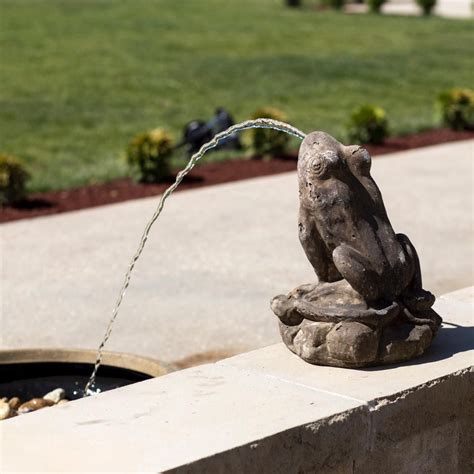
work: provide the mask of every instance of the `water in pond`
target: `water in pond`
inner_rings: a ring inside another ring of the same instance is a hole
[[[85,396],[96,393],[93,389],[97,372],[102,360],[102,351],[110,336],[122,302],[123,298],[130,283],[132,273],[137,262],[146,244],[151,228],[161,213],[167,199],[178,186],[186,175],[193,169],[195,165],[207,151],[217,146],[220,141],[234,134],[247,129],[258,128],[267,128],[287,133],[300,139],[304,139],[305,135],[303,132],[288,124],[270,119],[261,118],[259,119],[246,121],[232,126],[226,130],[218,134],[210,141],[202,146],[199,151],[191,157],[186,167],[177,174],[175,182],[165,191],[161,197],[154,213],[146,225],[137,249],[131,260],[110,319],[108,324],[102,341],[99,346],[96,360],[93,371],[85,387],[84,392]]]
[[[80,398],[84,395],[84,386],[90,377],[93,364],[87,363],[45,362],[30,363],[0,364],[0,393],[7,398],[18,397],[24,401],[39,397],[59,387],[65,390],[65,398],[69,400]],[[148,379],[150,376],[132,370],[103,365],[100,374],[90,388],[91,392],[98,393]]]

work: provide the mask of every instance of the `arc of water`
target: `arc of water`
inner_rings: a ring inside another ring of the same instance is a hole
[[[220,141],[234,134],[247,129],[258,128],[263,128],[272,129],[287,133],[300,139],[304,139],[306,134],[294,127],[286,123],[270,119],[261,118],[253,120],[249,120],[232,126],[220,133],[216,134],[212,140],[204,144],[190,159],[186,167],[177,174],[175,182],[167,188],[161,197],[154,213],[146,225],[137,249],[131,260],[110,319],[102,341],[98,348],[97,355],[93,371],[84,389],[84,396],[92,394],[91,388],[94,384],[98,369],[101,363],[103,349],[110,336],[123,299],[131,280],[131,275],[148,239],[149,233],[153,225],[158,218],[162,211],[165,203],[168,198],[179,185],[187,174],[193,169],[195,165],[207,151],[217,146]]]

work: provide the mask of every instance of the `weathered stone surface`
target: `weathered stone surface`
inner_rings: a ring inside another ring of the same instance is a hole
[[[384,330],[382,338],[382,344],[380,357],[382,362],[387,363],[396,362],[410,359],[421,355],[430,344],[434,336],[432,331],[428,325],[415,326],[412,324],[405,323],[398,326],[388,327]]]
[[[181,371],[75,401],[62,409],[44,410],[0,422],[1,455],[0,471],[5,472],[126,472],[227,473],[239,472],[263,474],[340,473],[362,474],[369,473],[397,474],[404,473],[457,474],[472,473],[473,419],[474,399],[472,366],[474,343],[472,320],[473,289],[440,297],[435,308],[444,315],[446,320],[429,351],[419,360],[406,363],[358,370],[311,365],[289,352],[281,343],[212,364]]]
[[[326,340],[327,342],[329,355],[334,359],[338,359],[350,364],[370,363],[375,359],[378,347],[378,339],[376,331],[363,324],[356,322],[340,322],[329,333]]]
[[[416,251],[406,235],[395,233],[388,218],[380,191],[370,174],[371,158],[366,150],[358,146],[345,146],[323,132],[314,132],[307,135],[300,148],[298,166],[300,206],[299,217],[299,237],[306,255],[317,275],[319,283],[302,285],[286,295],[279,295],[272,300],[271,307],[280,320],[280,331],[284,342],[291,350],[310,363],[348,367],[357,367],[398,362],[421,355],[430,344],[442,320],[432,309],[436,297],[423,289],[420,265]],[[335,324],[331,329],[321,323]]]

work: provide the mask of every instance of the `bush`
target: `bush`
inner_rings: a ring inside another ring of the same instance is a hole
[[[417,3],[422,9],[424,15],[430,15],[432,11],[436,4],[437,0],[416,0]]]
[[[370,12],[375,13],[380,13],[381,8],[384,3],[386,3],[386,0],[366,0],[366,2],[368,5]]]
[[[158,128],[145,133],[137,134],[127,147],[126,156],[128,164],[139,174],[139,180],[142,182],[158,182],[167,179],[170,175],[170,158],[172,154],[174,145],[171,135],[167,132]]]
[[[474,91],[469,89],[461,89],[457,88],[443,92],[438,96],[438,106],[443,123],[451,128],[455,130],[474,129]]]
[[[380,144],[384,142],[388,134],[388,123],[385,112],[382,108],[370,105],[363,105],[352,112],[348,126],[349,136],[350,140],[360,143]]]
[[[289,135],[284,132],[277,131],[272,129],[260,129],[251,129],[246,132],[244,143],[251,148],[253,152],[259,155],[269,156],[277,154],[283,154],[287,148],[289,141]],[[287,120],[285,114],[276,108],[269,107],[265,107],[257,110],[250,119],[254,120],[258,118],[267,118],[284,122]]]
[[[0,204],[3,205],[13,204],[24,198],[26,181],[29,179],[29,175],[21,161],[16,158],[6,154],[0,154]]]
[[[335,9],[339,10],[343,8],[346,2],[346,0],[323,0],[323,4],[332,8]]]

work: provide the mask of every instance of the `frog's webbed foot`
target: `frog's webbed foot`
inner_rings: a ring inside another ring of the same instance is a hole
[[[411,323],[417,325],[428,325],[433,331],[435,333],[441,324],[443,319],[432,309],[432,307],[435,301],[435,297],[432,293],[421,288],[415,289],[409,287],[400,295],[399,304],[402,309],[401,314],[402,318]]]
[[[383,296],[380,287],[380,277],[373,267],[368,258],[363,255],[357,250],[345,244],[342,244],[335,248],[332,255],[334,263],[336,267],[343,277],[351,286],[355,290],[364,297],[367,302],[372,302],[378,300]]]
[[[407,306],[410,310],[415,311],[424,311],[430,309],[433,305],[435,301],[435,296],[430,292],[421,288],[416,290],[408,289],[402,293],[401,298],[405,306]]]
[[[428,325],[433,332],[436,333],[442,322],[442,318],[430,307],[426,309],[422,310],[413,310],[406,305],[400,304],[402,309],[401,313],[402,319],[417,326],[422,325]]]

